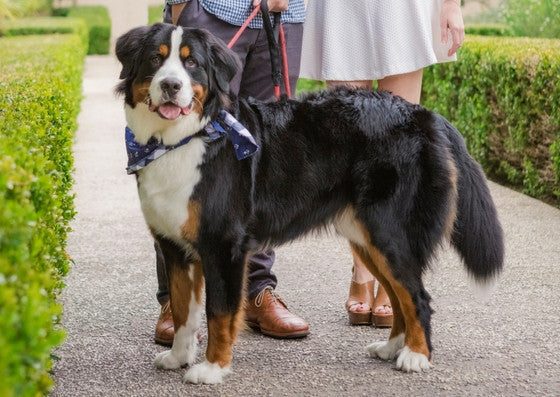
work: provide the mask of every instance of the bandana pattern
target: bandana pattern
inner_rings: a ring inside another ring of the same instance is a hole
[[[233,145],[238,161],[253,155],[259,148],[250,132],[233,116],[225,110],[221,110],[219,114],[218,120],[210,123],[204,128],[212,140],[218,139],[221,135],[228,134]]]
[[[210,122],[204,129],[210,139],[215,140],[228,133],[238,160],[242,160],[252,155],[260,149],[254,138],[250,133],[238,120],[225,110],[221,110],[219,114],[218,120]],[[193,138],[190,136],[185,138],[175,145],[165,145],[153,137],[148,141],[146,145],[142,145],[136,142],[133,131],[129,127],[125,127],[125,139],[128,158],[128,165],[126,169],[128,174],[132,174],[143,168],[155,160],[172,150],[188,143]]]

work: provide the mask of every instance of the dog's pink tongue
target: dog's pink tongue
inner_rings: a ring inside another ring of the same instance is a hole
[[[161,116],[166,119],[173,120],[180,116],[182,112],[182,109],[178,106],[171,104],[164,104],[160,106],[159,106],[157,110],[160,115]]]

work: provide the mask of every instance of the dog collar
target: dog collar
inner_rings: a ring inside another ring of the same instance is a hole
[[[251,156],[258,151],[259,147],[254,138],[250,133],[238,120],[225,110],[221,110],[219,114],[218,120],[210,122],[204,129],[210,139],[215,140],[228,133],[235,150],[237,159],[240,160]],[[145,167],[150,163],[172,150],[188,143],[193,138],[190,136],[185,138],[175,145],[165,145],[154,137],[149,140],[146,145],[139,144],[135,139],[133,131],[127,126],[125,129],[125,139],[128,158],[128,165],[126,169],[128,174],[132,174]]]

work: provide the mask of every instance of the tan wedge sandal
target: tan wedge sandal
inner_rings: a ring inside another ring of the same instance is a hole
[[[372,325],[372,304],[374,280],[361,284],[351,281],[349,296],[345,304],[349,317],[349,323],[352,325]]]
[[[377,294],[373,300],[373,303],[371,307],[372,313],[372,321],[374,325],[379,328],[385,328],[392,327],[393,323],[393,316],[391,303],[383,287],[379,283],[377,291]],[[388,307],[391,309],[391,313],[382,313],[375,310],[382,307],[386,312]]]

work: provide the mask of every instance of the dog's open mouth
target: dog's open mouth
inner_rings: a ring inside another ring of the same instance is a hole
[[[189,115],[193,105],[193,101],[188,105],[184,107],[180,107],[180,106],[172,102],[167,102],[157,106],[152,103],[149,107],[150,111],[158,113],[160,117],[169,120],[173,120],[177,119],[181,115]]]

